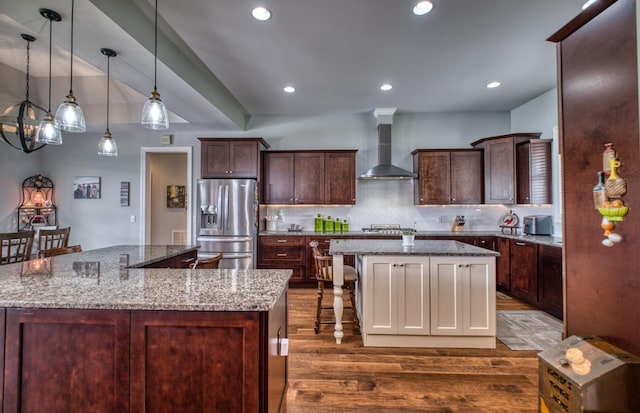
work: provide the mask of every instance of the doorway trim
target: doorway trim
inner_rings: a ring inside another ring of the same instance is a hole
[[[141,147],[140,194],[140,241],[141,245],[146,245],[146,240],[150,238],[150,224],[146,218],[150,216],[151,206],[147,201],[150,197],[151,186],[149,183],[150,178],[149,163],[150,154],[159,153],[167,154],[165,153],[187,154],[187,221],[187,243],[192,242],[194,214],[194,205],[193,166],[193,148],[190,146],[174,147]]]

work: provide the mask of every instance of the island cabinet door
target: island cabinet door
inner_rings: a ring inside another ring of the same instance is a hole
[[[495,258],[475,257],[431,257],[430,274],[431,316],[431,335],[489,336],[495,335]]]
[[[255,312],[187,312],[155,311],[136,311],[131,313],[131,412],[259,412],[261,361],[259,313]]]
[[[364,270],[361,279],[364,297],[363,319],[364,331],[368,334],[392,334],[429,335],[429,257],[416,257],[402,256],[398,257],[380,256],[366,256],[363,261]]]
[[[88,412],[129,412],[129,342],[130,320],[128,311],[94,310],[22,309],[7,309],[6,324],[5,366],[3,412],[45,412],[49,413]]]
[[[407,256],[399,258],[396,265],[397,273],[396,279],[398,296],[397,329],[397,334],[414,335],[428,335],[430,331],[430,324],[429,309],[430,305],[429,288],[429,257]]]

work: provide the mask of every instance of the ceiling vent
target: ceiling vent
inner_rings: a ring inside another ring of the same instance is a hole
[[[377,120],[378,124],[377,128],[378,132],[378,164],[359,177],[361,179],[412,179],[418,176],[411,172],[391,164],[391,155],[392,151],[391,144],[391,128],[394,114],[396,110],[395,108],[386,108],[384,109],[374,109],[374,115]]]

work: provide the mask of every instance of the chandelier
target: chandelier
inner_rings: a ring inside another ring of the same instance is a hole
[[[22,38],[27,41],[26,50],[26,87],[25,100],[11,105],[5,110],[0,118],[0,136],[4,142],[17,149],[26,153],[30,153],[42,148],[46,144],[38,144],[35,139],[38,132],[39,119],[46,110],[30,101],[29,89],[30,69],[30,43],[37,39],[29,34],[21,34]]]

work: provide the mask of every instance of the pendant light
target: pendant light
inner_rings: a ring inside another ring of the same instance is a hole
[[[70,132],[78,133],[86,131],[86,123],[84,114],[82,108],[76,103],[76,99],[73,93],[72,85],[73,81],[73,56],[74,14],[74,6],[75,0],[72,0],[71,9],[71,31],[70,52],[71,56],[70,63],[70,84],[69,93],[65,96],[66,100],[60,104],[56,111],[55,120],[56,125],[59,129]]]
[[[142,118],[141,122],[143,126],[150,129],[161,130],[168,129],[169,125],[169,121],[167,111],[165,105],[160,99],[160,95],[157,90],[157,51],[158,29],[158,1],[156,0],[155,3],[155,25],[154,48],[154,87],[149,99],[146,101],[142,111]]]
[[[37,136],[39,122],[37,120],[41,114],[45,112],[45,109],[31,102],[29,93],[30,91],[29,83],[30,75],[30,43],[37,39],[29,34],[21,34],[22,38],[27,41],[26,48],[26,85],[25,100],[13,104],[6,109],[0,117],[0,136],[2,140],[14,148],[22,151],[25,153],[30,153],[44,147],[44,144],[36,145],[35,137]]]
[[[40,14],[44,17],[49,20],[49,33],[50,37],[49,52],[49,90],[47,111],[43,119],[40,123],[38,133],[36,136],[36,142],[38,142],[55,145],[62,144],[62,135],[59,129],[56,127],[53,114],[51,112],[51,87],[52,77],[51,73],[52,59],[52,21],[61,21],[61,17],[59,13],[48,9],[40,9]]]
[[[98,155],[109,156],[117,156],[117,145],[110,132],[109,127],[109,100],[110,68],[110,58],[118,55],[114,50],[106,48],[102,48],[101,53],[107,57],[107,89],[106,130],[103,137],[100,140],[98,147]]]

